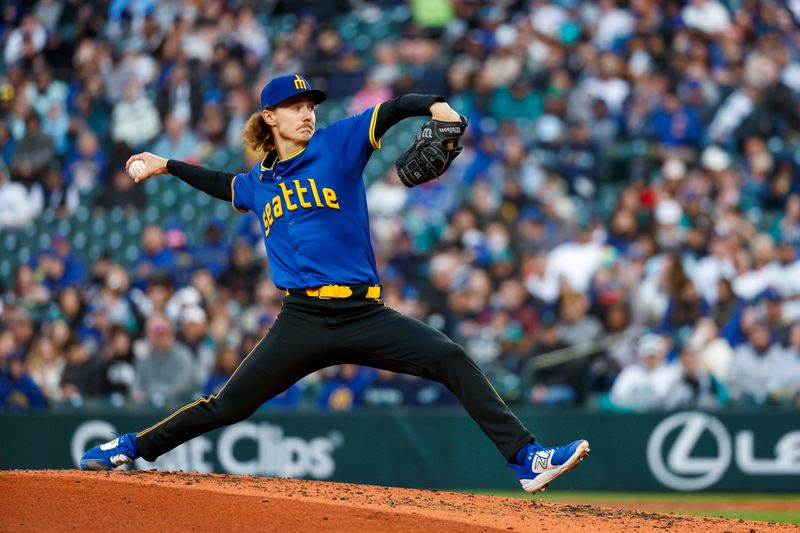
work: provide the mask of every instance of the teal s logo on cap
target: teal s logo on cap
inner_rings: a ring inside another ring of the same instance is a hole
[[[299,95],[303,95],[308,96],[316,105],[327,99],[327,94],[320,90],[312,89],[310,83],[304,78],[297,74],[275,77],[263,87],[261,94],[261,103],[262,109],[269,107],[274,107],[289,98]]]

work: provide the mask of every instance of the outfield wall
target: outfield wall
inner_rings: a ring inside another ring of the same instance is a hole
[[[245,422],[198,437],[151,463],[137,461],[136,468],[306,478],[422,488],[463,488],[504,489],[518,487],[515,477],[476,425],[458,409],[444,410],[337,413],[260,411]],[[800,414],[763,412],[745,414],[684,412],[661,414],[628,414],[521,410],[517,412],[544,444],[563,443],[582,436],[591,442],[591,456],[579,469],[559,482],[560,488],[588,490],[639,490],[800,491]],[[160,411],[105,411],[0,415],[0,469],[74,468],[84,448],[112,438],[111,431],[125,432],[146,427],[168,413]]]

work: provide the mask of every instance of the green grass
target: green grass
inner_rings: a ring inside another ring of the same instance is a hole
[[[670,512],[701,516],[800,524],[800,494],[773,493],[691,493],[623,492],[553,491],[538,494],[533,498],[544,501],[577,503],[614,502],[643,502],[664,503],[663,512]],[[727,508],[719,509],[715,504],[721,502],[760,502],[758,501],[781,502],[788,502],[793,509],[781,511],[769,511],[739,510]],[[468,491],[463,492],[527,499],[531,497],[517,490],[511,491]],[[668,505],[672,502],[679,504],[683,502],[691,502],[695,505],[699,502],[709,502],[708,509],[688,510],[682,509],[670,510]]]
[[[685,511],[675,511],[676,514],[689,514],[697,516],[720,517],[738,519],[785,523],[792,524],[800,524],[800,512],[788,511],[766,511],[762,512],[752,511],[710,511],[706,512],[700,511],[693,512]]]

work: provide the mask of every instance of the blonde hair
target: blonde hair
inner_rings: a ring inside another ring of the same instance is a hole
[[[275,148],[271,127],[264,121],[261,112],[256,112],[249,117],[242,130],[242,137],[246,147],[255,152],[261,152],[268,153]]]

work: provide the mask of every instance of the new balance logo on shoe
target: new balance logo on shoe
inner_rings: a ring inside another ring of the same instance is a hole
[[[537,452],[532,464],[532,471],[543,471],[547,469],[549,461],[552,452],[553,451],[549,450]]]

